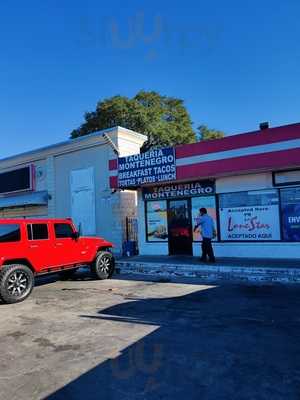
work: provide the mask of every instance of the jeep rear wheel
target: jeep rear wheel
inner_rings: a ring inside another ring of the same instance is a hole
[[[20,302],[26,299],[30,294],[34,286],[34,276],[31,270],[27,266],[23,265],[8,265],[1,268],[0,273],[0,299],[4,302],[10,304]]]
[[[92,271],[95,276],[99,279],[106,279],[110,278],[113,274],[114,270],[114,259],[111,253],[106,251],[102,251],[98,252],[95,260],[91,268]]]

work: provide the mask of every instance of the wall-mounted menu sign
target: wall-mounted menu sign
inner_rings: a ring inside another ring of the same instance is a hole
[[[160,149],[152,150],[145,153],[118,158],[118,185],[120,188],[135,187],[145,184],[163,182],[176,180],[176,176],[175,155],[174,148],[164,148]]]
[[[175,184],[162,185],[162,186],[147,187],[143,188],[143,194],[144,200],[151,200],[166,199],[188,197],[207,195],[215,194],[215,185],[214,181],[206,181],[200,181]]]

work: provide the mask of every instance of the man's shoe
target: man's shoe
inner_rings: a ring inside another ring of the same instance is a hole
[[[214,259],[210,259],[209,262],[211,263],[215,263],[217,261]]]
[[[200,260],[202,262],[207,262],[207,259],[201,257]]]

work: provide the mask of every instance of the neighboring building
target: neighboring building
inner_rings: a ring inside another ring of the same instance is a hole
[[[201,231],[193,229],[197,223],[200,207],[206,207],[215,220],[218,232],[218,236],[214,244],[216,256],[233,257],[300,258],[300,123],[274,128],[265,127],[259,131],[231,136],[221,139],[163,149],[127,158],[111,159],[109,165],[111,173],[110,182],[111,188],[136,189],[138,193],[139,248],[141,255],[174,255],[179,254],[200,255]]]
[[[72,217],[77,225],[81,227],[82,233],[86,235],[100,235],[113,242],[116,246],[115,251],[120,254],[124,237],[124,222],[126,217],[134,217],[136,213],[136,193],[131,191],[112,191],[109,186],[109,177],[108,162],[114,155],[113,147],[103,135],[107,135],[119,150],[121,156],[137,153],[146,139],[144,135],[119,127],[114,128],[92,134],[0,160],[0,218],[27,217]]]

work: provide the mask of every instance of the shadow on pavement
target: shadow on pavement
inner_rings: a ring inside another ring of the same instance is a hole
[[[152,327],[152,332],[123,350],[116,358],[106,360],[49,396],[47,400],[93,400],[178,399],[268,399],[277,400],[300,399],[300,291],[294,288],[281,286],[256,286],[225,285],[208,289],[202,288],[190,294],[178,297],[145,299],[137,297],[125,298],[125,302],[97,312],[92,315],[80,315],[85,319],[93,319],[99,323],[99,334],[101,338],[101,322],[106,320],[131,324],[138,334],[140,324]]]

